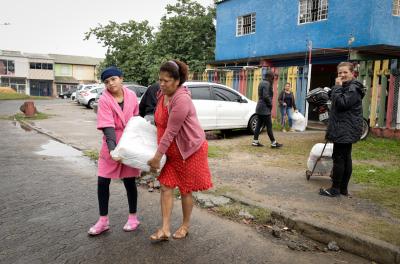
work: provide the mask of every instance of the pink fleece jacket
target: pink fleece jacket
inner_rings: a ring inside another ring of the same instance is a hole
[[[196,111],[190,95],[190,91],[185,87],[181,85],[176,91],[169,101],[168,106],[169,117],[166,130],[161,139],[157,150],[164,155],[174,139],[175,139],[178,147],[183,159],[187,159],[189,157],[199,149],[205,140],[205,134],[198,120]],[[157,97],[160,99],[163,94],[160,89]]]

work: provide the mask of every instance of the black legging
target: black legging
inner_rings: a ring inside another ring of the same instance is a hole
[[[332,156],[333,160],[333,176],[332,178],[333,182],[332,187],[338,189],[343,192],[347,192],[348,185],[352,172],[352,159],[351,155],[352,149],[352,144],[350,143],[346,144],[334,143]]]
[[[271,115],[259,115],[258,113],[258,119],[254,134],[254,140],[258,140],[261,130],[264,126],[265,125],[267,129],[267,133],[272,144],[275,140],[272,129],[272,122]]]
[[[109,187],[111,179],[98,176],[98,196],[99,208],[100,216],[107,216],[108,212],[109,196],[110,196]],[[136,213],[137,209],[137,187],[135,181],[135,177],[131,177],[129,178],[124,178],[123,180],[127,194],[129,207],[129,213]]]

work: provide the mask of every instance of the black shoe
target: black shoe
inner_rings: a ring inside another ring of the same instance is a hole
[[[340,194],[345,196],[349,196],[348,190],[340,190]]]
[[[273,143],[271,143],[271,148],[280,148],[284,145],[277,142]]]
[[[319,194],[323,196],[334,197],[340,196],[340,192],[336,189],[332,188],[328,188],[328,189],[321,188],[319,192]]]
[[[257,142],[253,141],[252,144],[252,146],[261,147],[265,146],[259,142]]]

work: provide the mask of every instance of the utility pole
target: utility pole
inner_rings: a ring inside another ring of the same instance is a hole
[[[311,81],[311,74],[312,66],[311,62],[312,56],[312,41],[308,39],[307,44],[309,54],[308,59],[308,72],[307,87],[307,91],[306,95],[307,95],[310,89]],[[305,124],[307,128],[308,120],[308,114],[309,104],[306,99],[305,102]]]

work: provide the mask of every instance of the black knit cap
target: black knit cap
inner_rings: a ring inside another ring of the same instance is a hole
[[[103,83],[106,79],[107,79],[112,76],[117,76],[119,77],[123,76],[123,72],[118,68],[114,66],[112,66],[103,70],[101,74],[101,79]]]

